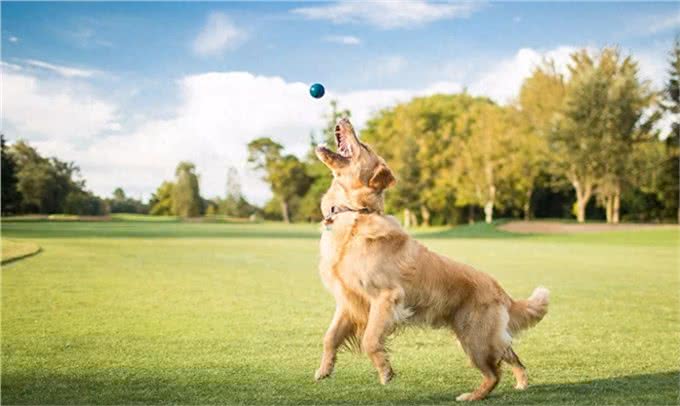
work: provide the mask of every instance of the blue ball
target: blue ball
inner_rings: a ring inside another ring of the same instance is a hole
[[[318,99],[319,98],[323,97],[325,93],[325,89],[324,86],[319,83],[315,83],[311,86],[309,91],[311,96]]]

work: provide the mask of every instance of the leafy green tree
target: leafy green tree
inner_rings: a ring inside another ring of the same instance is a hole
[[[172,203],[173,205],[173,212],[177,215],[183,217],[196,217],[200,215],[202,210],[202,202],[199,190],[198,176],[195,171],[195,166],[193,163],[184,161],[179,163],[176,169],[175,175],[176,177],[173,189]]]
[[[241,186],[237,169],[231,166],[227,168],[226,194],[225,198],[221,198],[217,197],[211,200],[213,201],[216,207],[214,208],[215,212],[221,214],[232,217],[244,218],[249,217],[254,214],[258,214],[259,209],[255,206],[249,203],[243,195],[241,191]]]
[[[227,170],[226,191],[225,199],[217,204],[222,209],[220,210],[224,215],[239,217],[239,204],[242,198],[241,185],[238,176],[238,170],[234,167],[230,166]]]
[[[110,213],[138,213],[142,214],[148,212],[148,206],[141,201],[127,196],[122,188],[118,187],[114,191],[111,198],[107,200],[109,207]]]
[[[567,86],[565,101],[558,124],[553,132],[553,144],[556,148],[556,154],[563,171],[575,189],[577,201],[577,220],[584,223],[586,206],[598,186],[600,199],[605,203],[608,221],[618,223],[621,191],[628,170],[627,163],[635,143],[650,138],[655,116],[643,121],[643,114],[653,100],[653,95],[647,83],[641,82],[637,76],[637,64],[629,57],[622,58],[617,49],[605,48],[593,59],[586,50],[574,53],[570,67],[571,78]]]
[[[20,141],[11,146],[10,151],[12,158],[16,164],[17,189],[22,196],[21,210],[25,212],[42,213],[101,214],[105,212],[105,204],[101,199],[85,189],[85,182],[81,177],[79,168],[75,163],[62,161],[55,157],[47,158],[41,156],[37,150],[24,141]]]
[[[58,213],[63,212],[66,197],[71,191],[84,189],[84,181],[77,179],[80,174],[79,169],[73,162],[63,162],[56,158],[44,158],[32,147],[23,141],[19,141],[12,146],[11,153],[17,165],[17,188],[22,196],[22,209],[26,212],[49,213]]]
[[[114,200],[123,201],[127,198],[124,191],[121,187],[119,187],[115,189],[112,195]]]
[[[629,56],[622,59],[619,52],[613,49],[605,49],[600,57],[600,65],[606,65],[603,69],[610,76],[609,95],[606,107],[606,131],[604,135],[605,149],[602,159],[604,163],[604,171],[598,190],[605,207],[608,222],[618,223],[620,219],[621,195],[623,189],[632,185],[635,179],[633,175],[635,169],[632,164],[641,144],[648,142],[657,142],[658,132],[653,128],[660,116],[660,112],[646,114],[655,101],[656,94],[651,90],[649,82],[640,80],[638,73],[638,64]],[[604,63],[607,58],[610,63]]]
[[[175,214],[174,210],[173,197],[174,183],[165,180],[157,189],[155,193],[152,196],[149,202],[150,210],[150,214],[155,215],[163,215],[167,216]]]
[[[457,119],[468,110],[471,105],[489,101],[464,94],[457,95],[438,95],[416,98],[408,102],[382,111],[369,121],[362,133],[362,138],[372,145],[388,162],[398,180],[397,185],[386,194],[386,210],[393,212],[404,211],[404,223],[415,224],[417,215],[425,226],[432,222],[443,223],[456,221],[459,216],[455,203],[456,186],[452,183],[451,168],[458,156],[454,141],[463,135],[466,129],[458,126]]]
[[[5,135],[0,134],[1,177],[2,175],[1,184],[1,198],[2,204],[1,209],[2,215],[4,215],[18,212],[21,204],[21,196],[17,188],[17,165],[13,156],[9,153],[4,136]]]
[[[291,218],[290,211],[293,202],[299,203],[299,199],[308,191],[312,179],[307,174],[305,164],[293,155],[281,155],[283,147],[269,138],[258,138],[248,143],[248,160],[254,168],[264,170],[265,174],[264,179],[269,184],[274,195],[280,202],[282,217],[285,222],[289,223]]]
[[[100,198],[89,191],[79,190],[72,190],[66,197],[63,206],[63,212],[67,214],[82,215],[99,215],[106,214],[106,203]]]
[[[664,90],[661,106],[666,115],[671,119],[671,130],[665,137],[666,155],[660,167],[659,186],[658,193],[664,207],[663,217],[673,218],[680,223],[680,150],[680,37],[676,37],[669,58],[670,65],[668,73],[669,77]]]
[[[520,90],[517,105],[518,125],[522,132],[515,142],[518,152],[513,158],[515,194],[526,220],[532,217],[532,201],[534,190],[541,185],[539,179],[550,179],[545,176],[553,171],[552,162],[554,162],[548,142],[552,130],[564,102],[566,90],[565,78],[557,71],[554,61],[546,60],[543,64],[534,69],[531,76],[525,79]]]
[[[46,212],[48,204],[46,201],[49,195],[53,193],[54,186],[52,182],[53,176],[53,171],[48,160],[39,155],[37,151],[29,145],[23,141],[18,141],[11,148],[11,153],[15,162],[17,163],[17,189],[22,196],[22,207],[23,211],[37,213]]]
[[[486,103],[473,106],[461,119],[470,134],[458,140],[459,157],[454,164],[454,180],[457,186],[457,204],[462,205],[476,204],[484,207],[485,221],[490,224],[493,220],[494,209],[499,206],[505,199],[499,199],[504,188],[508,186],[512,169],[511,161],[514,138],[516,130],[512,123],[510,110],[498,106],[492,103]]]

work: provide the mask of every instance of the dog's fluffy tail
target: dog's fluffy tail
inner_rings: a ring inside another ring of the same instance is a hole
[[[513,301],[509,310],[509,329],[511,333],[515,333],[533,326],[542,320],[547,313],[549,301],[549,290],[543,287],[536,288],[528,299]]]

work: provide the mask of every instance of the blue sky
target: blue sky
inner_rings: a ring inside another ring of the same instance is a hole
[[[256,136],[272,136],[296,153],[304,153],[310,131],[320,128],[331,98],[352,111],[359,128],[374,111],[417,95],[467,90],[474,94],[486,95],[502,103],[510,103],[523,79],[545,55],[566,66],[569,53],[583,46],[593,50],[614,44],[640,61],[641,75],[659,86],[664,78],[666,54],[680,26],[680,12],[676,3],[442,3],[386,1],[382,2],[134,3],[2,3],[3,131],[9,139],[26,138],[45,153],[78,162],[91,190],[106,196],[118,185],[136,196],[147,197],[163,179],[170,179],[180,158],[195,161],[200,175],[204,196],[223,195],[227,165],[238,167],[246,195],[261,204],[269,195],[268,189],[245,164],[245,143]],[[306,96],[307,85],[316,81],[324,83],[330,95],[318,101]]]

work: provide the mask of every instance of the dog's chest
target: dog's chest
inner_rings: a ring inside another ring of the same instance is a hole
[[[334,223],[332,227],[323,231],[320,243],[320,264],[319,269],[322,280],[326,288],[335,294],[340,293],[342,289],[349,289],[359,293],[363,293],[365,282],[365,273],[367,265],[361,258],[355,238],[351,233],[351,227],[343,223],[336,224]]]

